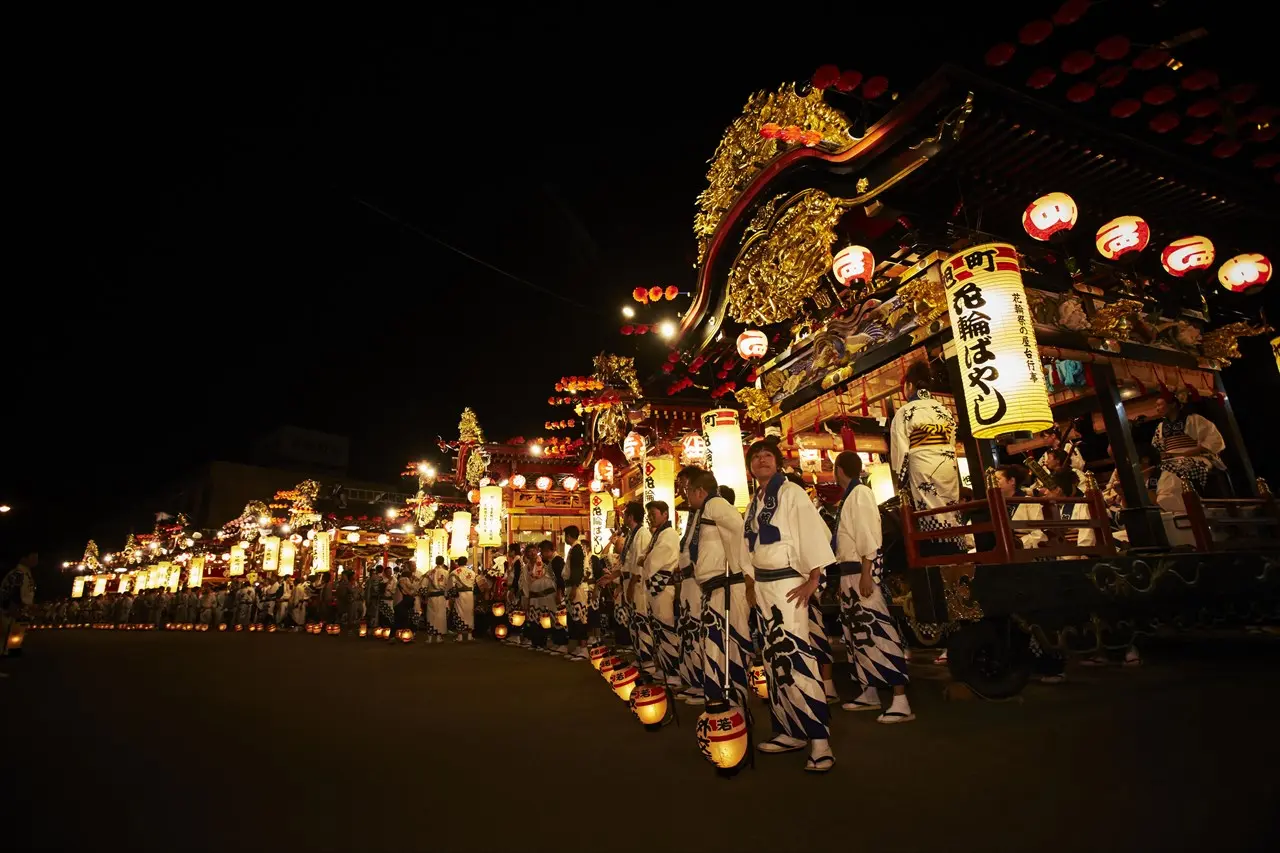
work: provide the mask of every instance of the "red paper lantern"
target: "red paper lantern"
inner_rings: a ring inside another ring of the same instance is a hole
[[[1087,81],[1083,81],[1075,84],[1068,89],[1066,93],[1066,98],[1073,103],[1083,103],[1093,98],[1096,93],[1096,86],[1092,83]]]
[[[1141,108],[1141,104],[1137,99],[1127,98],[1116,102],[1111,108],[1110,112],[1113,117],[1120,118],[1127,118],[1132,116],[1138,112]]]
[[[1162,105],[1171,101],[1175,98],[1177,93],[1173,86],[1167,85],[1160,85],[1151,88],[1144,93],[1143,97],[1143,101],[1150,105],[1157,106]]]
[[[990,48],[985,55],[985,61],[988,66],[993,67],[1000,67],[1008,63],[1015,54],[1016,50],[1014,45],[1007,43],[999,43]]]
[[[835,84],[838,80],[840,76],[840,70],[835,64],[825,64],[818,68],[811,79],[811,83],[815,89],[823,90]]]
[[[1074,23],[1085,14],[1091,4],[1088,0],[1066,0],[1053,15],[1053,22],[1060,26],[1066,26]]]
[[[766,335],[758,330],[744,330],[737,339],[737,351],[743,359],[762,358],[768,351],[768,340]]]
[[[1257,157],[1252,161],[1255,168],[1268,169],[1280,163],[1280,151],[1262,155]]]
[[[661,286],[655,286],[649,287],[648,296],[649,301],[656,302],[662,298],[664,290]]]
[[[1270,280],[1272,273],[1272,265],[1268,258],[1258,253],[1248,253],[1235,256],[1227,260],[1221,267],[1218,274],[1219,281],[1222,286],[1233,293],[1251,293],[1263,287]]]
[[[1224,92],[1224,97],[1233,103],[1239,105],[1245,103],[1254,97],[1257,91],[1257,85],[1252,83],[1242,83],[1234,86],[1228,89]]]
[[[1109,61],[1118,61],[1128,54],[1131,47],[1131,42],[1126,36],[1117,35],[1105,39],[1097,45],[1095,51],[1100,58]]]
[[[858,70],[847,70],[842,72],[835,85],[836,89],[841,92],[851,92],[855,90],[862,81],[863,75]]]
[[[1175,112],[1167,111],[1152,118],[1149,123],[1150,129],[1157,133],[1163,134],[1177,127],[1180,122],[1180,116]]]
[[[1218,101],[1211,98],[1205,98],[1190,105],[1186,111],[1187,115],[1194,118],[1205,118],[1213,114],[1219,110],[1220,106]]]
[[[623,325],[620,329],[620,333],[625,336],[629,336],[633,334],[634,330],[634,326],[627,324],[629,325]]]
[[[1145,51],[1133,60],[1132,67],[1137,70],[1145,71],[1154,69],[1163,65],[1167,62],[1170,57],[1167,51],[1153,48]]]
[[[636,287],[632,293],[633,299],[644,305],[648,299],[648,290],[643,287]]]
[[[1199,91],[1217,85],[1219,81],[1219,77],[1216,72],[1209,70],[1201,70],[1192,73],[1183,78],[1181,85],[1186,91]]]
[[[664,293],[666,300],[670,301],[675,299],[680,293],[679,287],[672,285],[667,287]]]
[[[1242,146],[1240,142],[1231,139],[1227,139],[1220,142],[1213,148],[1211,153],[1215,158],[1222,159],[1229,158],[1239,152]]]
[[[1128,67],[1123,65],[1117,65],[1109,68],[1102,72],[1097,79],[1098,86],[1105,88],[1112,88],[1119,85],[1126,79],[1128,71]]]
[[[864,98],[871,100],[879,97],[887,91],[888,87],[888,81],[886,77],[882,76],[875,76],[866,80],[862,85],[862,94]]]
[[[1191,272],[1205,269],[1212,265],[1215,255],[1214,246],[1208,238],[1199,235],[1181,238],[1169,244],[1161,253],[1161,264],[1170,275],[1181,278]]]
[[[1060,67],[1063,72],[1070,74],[1077,74],[1082,73],[1092,67],[1095,62],[1095,57],[1091,52],[1084,50],[1077,50],[1070,53],[1063,59]]]
[[[1056,77],[1056,71],[1050,68],[1043,67],[1033,72],[1027,79],[1026,85],[1030,88],[1038,90],[1046,87],[1052,83]]]
[[[1150,229],[1145,220],[1137,216],[1120,216],[1104,224],[1096,234],[1095,244],[1099,253],[1108,260],[1115,260],[1128,253],[1142,251],[1147,247],[1150,237]]]
[[[1053,192],[1039,198],[1032,202],[1024,212],[1022,223],[1025,231],[1034,239],[1047,242],[1053,235],[1073,228],[1077,220],[1078,210],[1075,202],[1068,194],[1060,192]]]
[[[1024,25],[1019,32],[1019,40],[1022,44],[1030,46],[1041,43],[1053,33],[1053,24],[1046,20],[1037,20]]]
[[[1184,142],[1191,145],[1200,145],[1212,138],[1213,132],[1209,128],[1201,127],[1194,130],[1184,138]]]
[[[867,247],[854,245],[843,248],[833,259],[832,272],[837,281],[843,286],[847,286],[854,281],[861,281],[867,284],[871,284],[875,268],[875,258]]]

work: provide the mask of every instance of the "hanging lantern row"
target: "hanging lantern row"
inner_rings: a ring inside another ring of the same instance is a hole
[[[1079,207],[1067,193],[1053,192],[1036,199],[1024,211],[1022,223],[1027,234],[1038,241],[1048,242],[1065,235],[1076,225]],[[1117,260],[1128,254],[1141,252],[1149,245],[1151,228],[1142,217],[1126,215],[1111,220],[1100,227],[1095,236],[1095,246],[1100,255],[1108,260]],[[1172,241],[1161,252],[1161,265],[1169,275],[1179,278],[1211,267],[1215,259],[1215,247],[1209,238],[1199,235],[1191,235]],[[1271,263],[1265,256],[1255,253],[1245,253],[1232,258],[1220,267],[1218,278],[1224,288],[1234,293],[1250,293],[1264,286],[1271,278]]]
[[[854,70],[841,70],[837,65],[827,64],[817,69],[811,79],[811,85],[818,90],[834,89],[839,92],[851,94],[857,91],[864,99],[873,100],[878,98],[888,90],[888,79],[883,76],[874,76],[864,80],[861,72]]]
[[[641,304],[656,303],[664,300],[671,301],[677,298],[681,292],[677,286],[672,285],[665,288],[654,286],[649,288],[637,287],[632,292],[632,298]]]
[[[555,386],[555,391],[560,392],[569,391],[573,392],[595,390],[601,390],[605,387],[603,382],[593,377],[581,376],[571,376],[569,377],[563,377]]]
[[[576,419],[567,419],[569,420],[555,421],[548,421],[544,423],[544,428],[548,430],[563,429],[570,429],[575,428],[576,423]]]
[[[578,398],[573,396],[555,397],[548,397],[548,405],[563,405],[576,404],[580,401]],[[512,442],[515,443],[525,443],[522,441],[518,442]]]

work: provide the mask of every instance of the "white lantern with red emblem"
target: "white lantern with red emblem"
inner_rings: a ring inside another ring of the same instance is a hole
[[[552,489],[553,482],[551,478],[547,476],[542,476],[535,481],[535,485],[538,490],[545,491]]]
[[[737,340],[737,350],[742,359],[762,358],[768,351],[768,338],[762,331],[750,329],[741,333]]]
[[[707,453],[707,447],[705,439],[702,435],[695,433],[687,435],[681,442],[683,464],[700,466],[706,461]]]
[[[625,438],[623,444],[623,453],[625,458],[630,461],[633,461],[641,455],[644,447],[644,438],[635,432],[631,432]]]
[[[563,488],[568,491],[573,491],[577,489],[578,485],[578,481],[576,477],[570,476],[566,476],[562,481]]]
[[[839,251],[833,259],[832,274],[842,286],[848,286],[855,281],[861,281],[867,284],[872,283],[875,267],[875,259],[870,250],[860,245],[851,245]]]
[[[518,490],[520,489],[524,489],[526,485],[526,478],[520,474],[516,474],[510,478],[510,483],[513,488]]]
[[[599,459],[595,464],[594,468],[595,478],[604,483],[611,483],[614,478],[614,466],[609,460],[603,459]]]
[[[1201,236],[1190,236],[1176,240],[1168,245],[1161,254],[1161,262],[1166,272],[1175,277],[1182,277],[1190,273],[1208,268],[1212,265],[1215,255],[1214,246],[1208,238]]]
[[[1061,192],[1053,192],[1037,199],[1028,206],[1024,212],[1022,223],[1027,234],[1038,241],[1048,241],[1056,234],[1071,230],[1077,222],[1078,212],[1076,204],[1070,196]]]
[[[1116,260],[1127,254],[1141,252],[1147,247],[1150,237],[1150,227],[1141,217],[1128,215],[1115,218],[1103,225],[1096,234],[1095,245],[1100,255],[1109,260]]]
[[[1235,256],[1227,260],[1219,269],[1218,278],[1221,286],[1234,293],[1249,293],[1260,289],[1270,280],[1272,273],[1272,265],[1268,258],[1258,253],[1247,253]]]

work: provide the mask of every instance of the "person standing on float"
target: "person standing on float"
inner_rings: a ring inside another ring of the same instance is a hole
[[[836,562],[830,546],[830,531],[805,492],[782,473],[783,458],[776,444],[764,440],[753,443],[747,455],[752,474],[758,486],[745,516],[742,563],[751,566],[755,579],[755,597],[763,619],[764,655],[774,736],[757,747],[761,752],[773,754],[801,750],[808,741],[810,753],[804,770],[824,774],[835,765],[829,742],[829,709],[819,664],[810,641],[809,601],[820,585],[824,568]]]
[[[891,689],[893,694],[891,707],[876,719],[882,723],[908,722],[914,719],[905,691],[908,680],[906,650],[889,608],[890,598],[883,584],[881,517],[872,489],[861,483],[862,461],[856,452],[846,451],[838,454],[834,464],[836,481],[844,491],[833,539],[834,550],[840,563],[840,619],[855,682],[863,687],[855,701],[843,703],[843,710],[881,710],[878,689]]]
[[[688,548],[691,538],[698,526],[700,510],[689,506],[686,526],[680,544],[677,625],[680,663],[678,673],[685,686],[678,697],[693,705],[704,704],[702,645],[702,592],[694,576],[694,561]],[[703,473],[702,469],[692,466],[685,466],[677,477],[676,486],[688,503],[687,489],[692,479]]]
[[[679,686],[679,648],[676,630],[676,598],[675,575],[679,563],[680,541],[670,519],[670,507],[663,501],[652,501],[646,508],[652,541],[644,557],[642,579],[648,598],[649,620],[655,650],[657,667],[669,686]]]

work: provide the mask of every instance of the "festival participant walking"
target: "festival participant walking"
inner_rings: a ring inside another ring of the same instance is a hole
[[[11,624],[22,620],[34,603],[36,588],[32,570],[38,563],[38,552],[31,552],[19,560],[18,564],[0,582],[0,656],[8,656],[7,647]],[[5,673],[1,677],[8,677]]]
[[[443,556],[436,556],[434,565],[425,575],[421,589],[424,601],[425,619],[425,629],[427,633],[427,642],[442,642],[448,630],[446,593],[449,580],[449,572]]]
[[[460,556],[457,560],[457,567],[450,573],[450,588],[455,593],[454,604],[454,611],[457,622],[458,632],[455,638],[456,642],[474,640],[475,615],[474,610],[475,589],[477,576],[475,570],[469,566],[466,556]]]
[[[810,639],[809,600],[818,587],[824,568],[836,561],[830,546],[830,531],[802,488],[789,481],[781,471],[783,459],[775,443],[757,440],[749,449],[748,460],[758,488],[747,510],[744,526],[743,562],[754,567],[755,594],[762,616],[770,706],[774,736],[757,747],[765,754],[801,750],[808,741],[811,750],[805,769],[811,772],[827,773],[836,763],[829,744],[829,711],[821,673]]]
[[[647,507],[648,522],[653,538],[644,559],[642,580],[648,596],[650,626],[653,632],[658,667],[669,686],[678,687],[679,648],[676,627],[676,598],[675,573],[678,568],[680,547],[679,538],[670,520],[670,507],[663,501],[652,501]]]
[[[690,543],[697,529],[701,510],[690,505],[685,529],[681,538],[678,574],[677,633],[679,640],[679,662],[678,674],[685,686],[678,696],[690,704],[699,705],[704,704],[702,645],[702,591],[694,575],[694,560],[690,553]],[[702,469],[687,465],[678,475],[676,486],[688,502],[687,490],[691,481],[703,473]]]
[[[643,561],[652,541],[652,535],[644,523],[644,510],[640,502],[634,501],[627,504],[622,515],[627,532],[623,552],[619,559],[623,591],[622,598],[626,604],[630,637],[639,663],[648,673],[654,673],[656,665],[653,656],[654,640],[648,614],[648,593],[643,581]]]
[[[585,582],[586,570],[586,556],[582,545],[579,541],[580,531],[575,525],[568,525],[563,530],[566,544],[570,545],[565,576],[564,598],[568,619],[568,647],[565,654],[569,657],[584,660],[588,657],[586,649],[588,610],[588,587]]]

